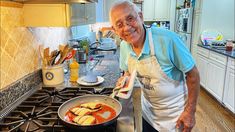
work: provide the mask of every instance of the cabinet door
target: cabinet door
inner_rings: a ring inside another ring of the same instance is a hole
[[[171,1],[169,0],[155,0],[155,6],[154,13],[155,11],[154,15],[155,13],[154,17],[156,18],[153,18],[157,21],[170,21],[170,7]]]
[[[71,20],[71,25],[73,26],[77,25],[81,25],[86,24],[86,17],[85,10],[86,12],[85,8],[85,4],[71,4],[70,8],[71,12],[70,14],[71,18],[70,16]]]
[[[208,65],[207,79],[207,83],[206,87],[209,89],[206,89],[220,101],[222,101],[222,96],[224,88],[222,87],[224,87],[225,71],[225,66],[219,63],[217,63],[212,60],[211,59]]]
[[[235,69],[233,69],[228,66],[227,69],[225,83],[225,87],[224,91],[223,102],[226,106],[227,107],[234,113],[235,113],[235,89],[234,91],[235,87],[235,73],[234,71]]]
[[[85,11],[86,17],[85,15],[86,23],[87,24],[92,24],[96,22],[96,7],[95,3],[88,3],[90,4],[86,4]]]
[[[143,3],[143,11],[144,21],[153,21],[154,19],[154,5],[155,7],[154,2],[155,4],[154,0],[145,0]]]
[[[69,6],[65,4],[24,4],[23,9],[23,20],[24,26],[37,27],[53,27],[64,26],[68,26],[70,25],[67,17],[69,16],[67,14],[69,11],[67,7]]]
[[[71,4],[71,25],[73,26],[80,25],[91,24],[96,22],[96,12],[95,3],[89,3],[87,4]]]
[[[200,84],[205,88],[206,88],[207,74],[208,59],[206,57],[202,56],[199,54],[197,54],[197,67],[199,71],[200,77]]]

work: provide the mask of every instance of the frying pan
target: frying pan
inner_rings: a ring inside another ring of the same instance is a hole
[[[58,115],[64,125],[70,128],[78,130],[95,130],[100,128],[104,128],[104,127],[109,125],[115,122],[120,114],[122,109],[122,106],[119,101],[114,98],[104,95],[83,95],[85,96],[81,96],[73,98],[65,102],[59,107],[58,111]],[[107,105],[111,106],[116,112],[116,116],[112,119],[108,121],[98,124],[84,126],[76,124],[76,123],[69,122],[64,119],[66,114],[69,110],[70,109],[74,107],[84,103],[88,103],[89,102],[100,102]]]

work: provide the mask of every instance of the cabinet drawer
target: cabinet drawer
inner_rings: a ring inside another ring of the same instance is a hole
[[[228,57],[228,67],[232,69],[235,69],[235,59]]]
[[[198,47],[197,52],[199,54],[206,57],[209,57],[209,50],[205,49],[201,47]]]
[[[226,63],[227,59],[226,61],[227,57],[224,55],[222,55],[218,53],[211,51],[209,55],[209,58],[214,61],[215,61],[224,65],[226,65]]]

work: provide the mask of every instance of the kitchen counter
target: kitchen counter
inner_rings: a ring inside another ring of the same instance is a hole
[[[114,88],[117,80],[118,79],[120,75],[119,64],[118,62],[119,58],[119,52],[114,53],[116,54],[106,54],[102,59],[101,57],[99,62],[94,69],[95,69],[101,68],[106,74],[102,77],[106,80],[101,84],[95,87],[97,91],[98,90],[104,88]],[[127,100],[119,99],[119,100],[123,107],[122,111],[117,120],[117,132],[124,132],[122,131],[134,132],[135,130],[134,120],[134,116],[133,99],[131,98]],[[46,86],[41,83],[38,86],[33,88],[20,97],[18,100],[4,108],[0,113],[0,120],[5,116],[10,113],[13,109],[19,106],[19,104],[31,95],[37,90],[42,88],[43,87],[53,87],[51,86]],[[85,87],[87,86],[82,86],[76,83],[71,83],[69,80],[69,72],[65,74],[65,79],[64,83],[59,85],[53,86],[57,89],[62,89],[66,87],[74,87],[72,88],[81,87]],[[84,64],[80,64],[79,75],[80,77],[85,75],[86,73],[86,65]],[[14,97],[9,95],[9,94],[13,94],[12,92],[8,92],[8,96],[13,98]]]
[[[114,88],[116,83],[116,80],[120,77],[121,73],[121,71],[119,68],[119,61],[118,63],[119,57],[119,52],[116,52],[116,54],[108,54],[103,56],[105,57],[99,58],[99,62],[97,64],[93,69],[93,71],[104,72],[104,76],[101,76],[104,78],[104,82],[99,85],[98,85],[94,87],[98,89],[107,88]],[[85,86],[79,85],[79,84],[75,82],[71,82],[69,81],[70,73],[68,72],[64,75],[65,80],[63,84],[58,85],[54,86],[60,89],[61,89],[65,87],[93,87],[91,86]],[[79,77],[85,76],[86,74],[86,64],[79,64]],[[52,86],[42,85],[45,87],[50,87]],[[64,66],[67,68],[68,68],[68,66]]]
[[[199,46],[206,49],[219,53],[232,58],[235,58],[235,50],[231,51],[227,51],[223,49],[219,49],[213,48],[209,46],[201,45],[203,44],[198,44],[198,46]]]

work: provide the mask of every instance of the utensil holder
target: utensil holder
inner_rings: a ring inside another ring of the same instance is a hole
[[[64,81],[64,74],[63,65],[57,65],[53,66],[47,66],[42,68],[43,83],[46,85],[55,85],[62,84]]]

